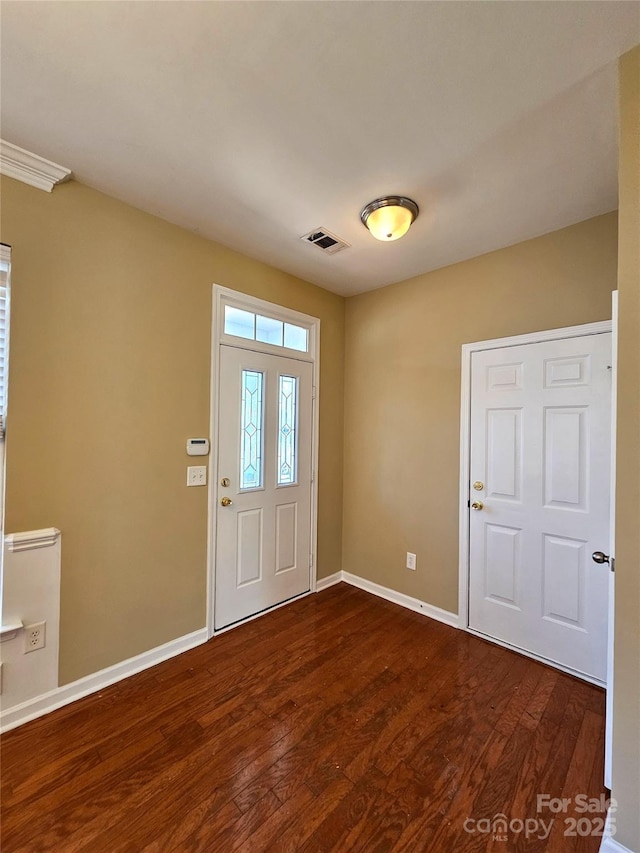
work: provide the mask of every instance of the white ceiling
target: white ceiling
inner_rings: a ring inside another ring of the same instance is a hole
[[[70,168],[80,181],[275,266],[345,295],[365,291],[541,234],[617,208],[616,57],[640,41],[640,2],[407,2],[396,0],[320,2],[4,2],[2,6],[2,138]],[[358,220],[362,205],[389,192],[416,199],[422,212],[406,238],[394,243],[377,243]],[[331,257],[298,238],[320,225],[353,245]]]

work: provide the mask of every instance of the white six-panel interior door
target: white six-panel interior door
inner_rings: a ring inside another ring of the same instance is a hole
[[[306,361],[222,344],[220,350],[216,526],[215,629],[219,630],[310,590],[313,363]]]
[[[609,549],[611,421],[611,333],[603,333],[471,353],[470,473],[468,625],[471,629],[604,683],[607,671],[608,566],[593,563],[591,552]]]

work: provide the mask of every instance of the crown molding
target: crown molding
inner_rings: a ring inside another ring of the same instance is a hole
[[[71,175],[71,170],[54,163],[4,140],[0,140],[0,173],[42,190],[51,192],[54,186],[69,179]]]

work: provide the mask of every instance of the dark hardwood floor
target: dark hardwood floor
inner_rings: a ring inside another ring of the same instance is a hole
[[[538,663],[342,584],[294,603],[218,637],[204,645],[4,735],[2,747],[2,853],[48,851],[205,851],[215,853],[230,851],[393,851],[598,851],[597,815],[589,812],[575,835],[565,835],[572,812],[536,811],[537,794],[560,798],[603,795],[604,692]],[[487,823],[501,813],[511,824],[505,833]]]

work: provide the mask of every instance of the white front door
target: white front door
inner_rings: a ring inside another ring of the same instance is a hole
[[[611,333],[475,352],[472,356],[472,390],[471,394],[469,627],[474,630],[604,682],[607,668],[608,567],[592,563],[592,551],[606,550],[609,542],[611,359]]]
[[[220,349],[220,370],[215,592],[215,628],[220,629],[310,590],[312,433],[313,364],[295,359],[223,345]]]

